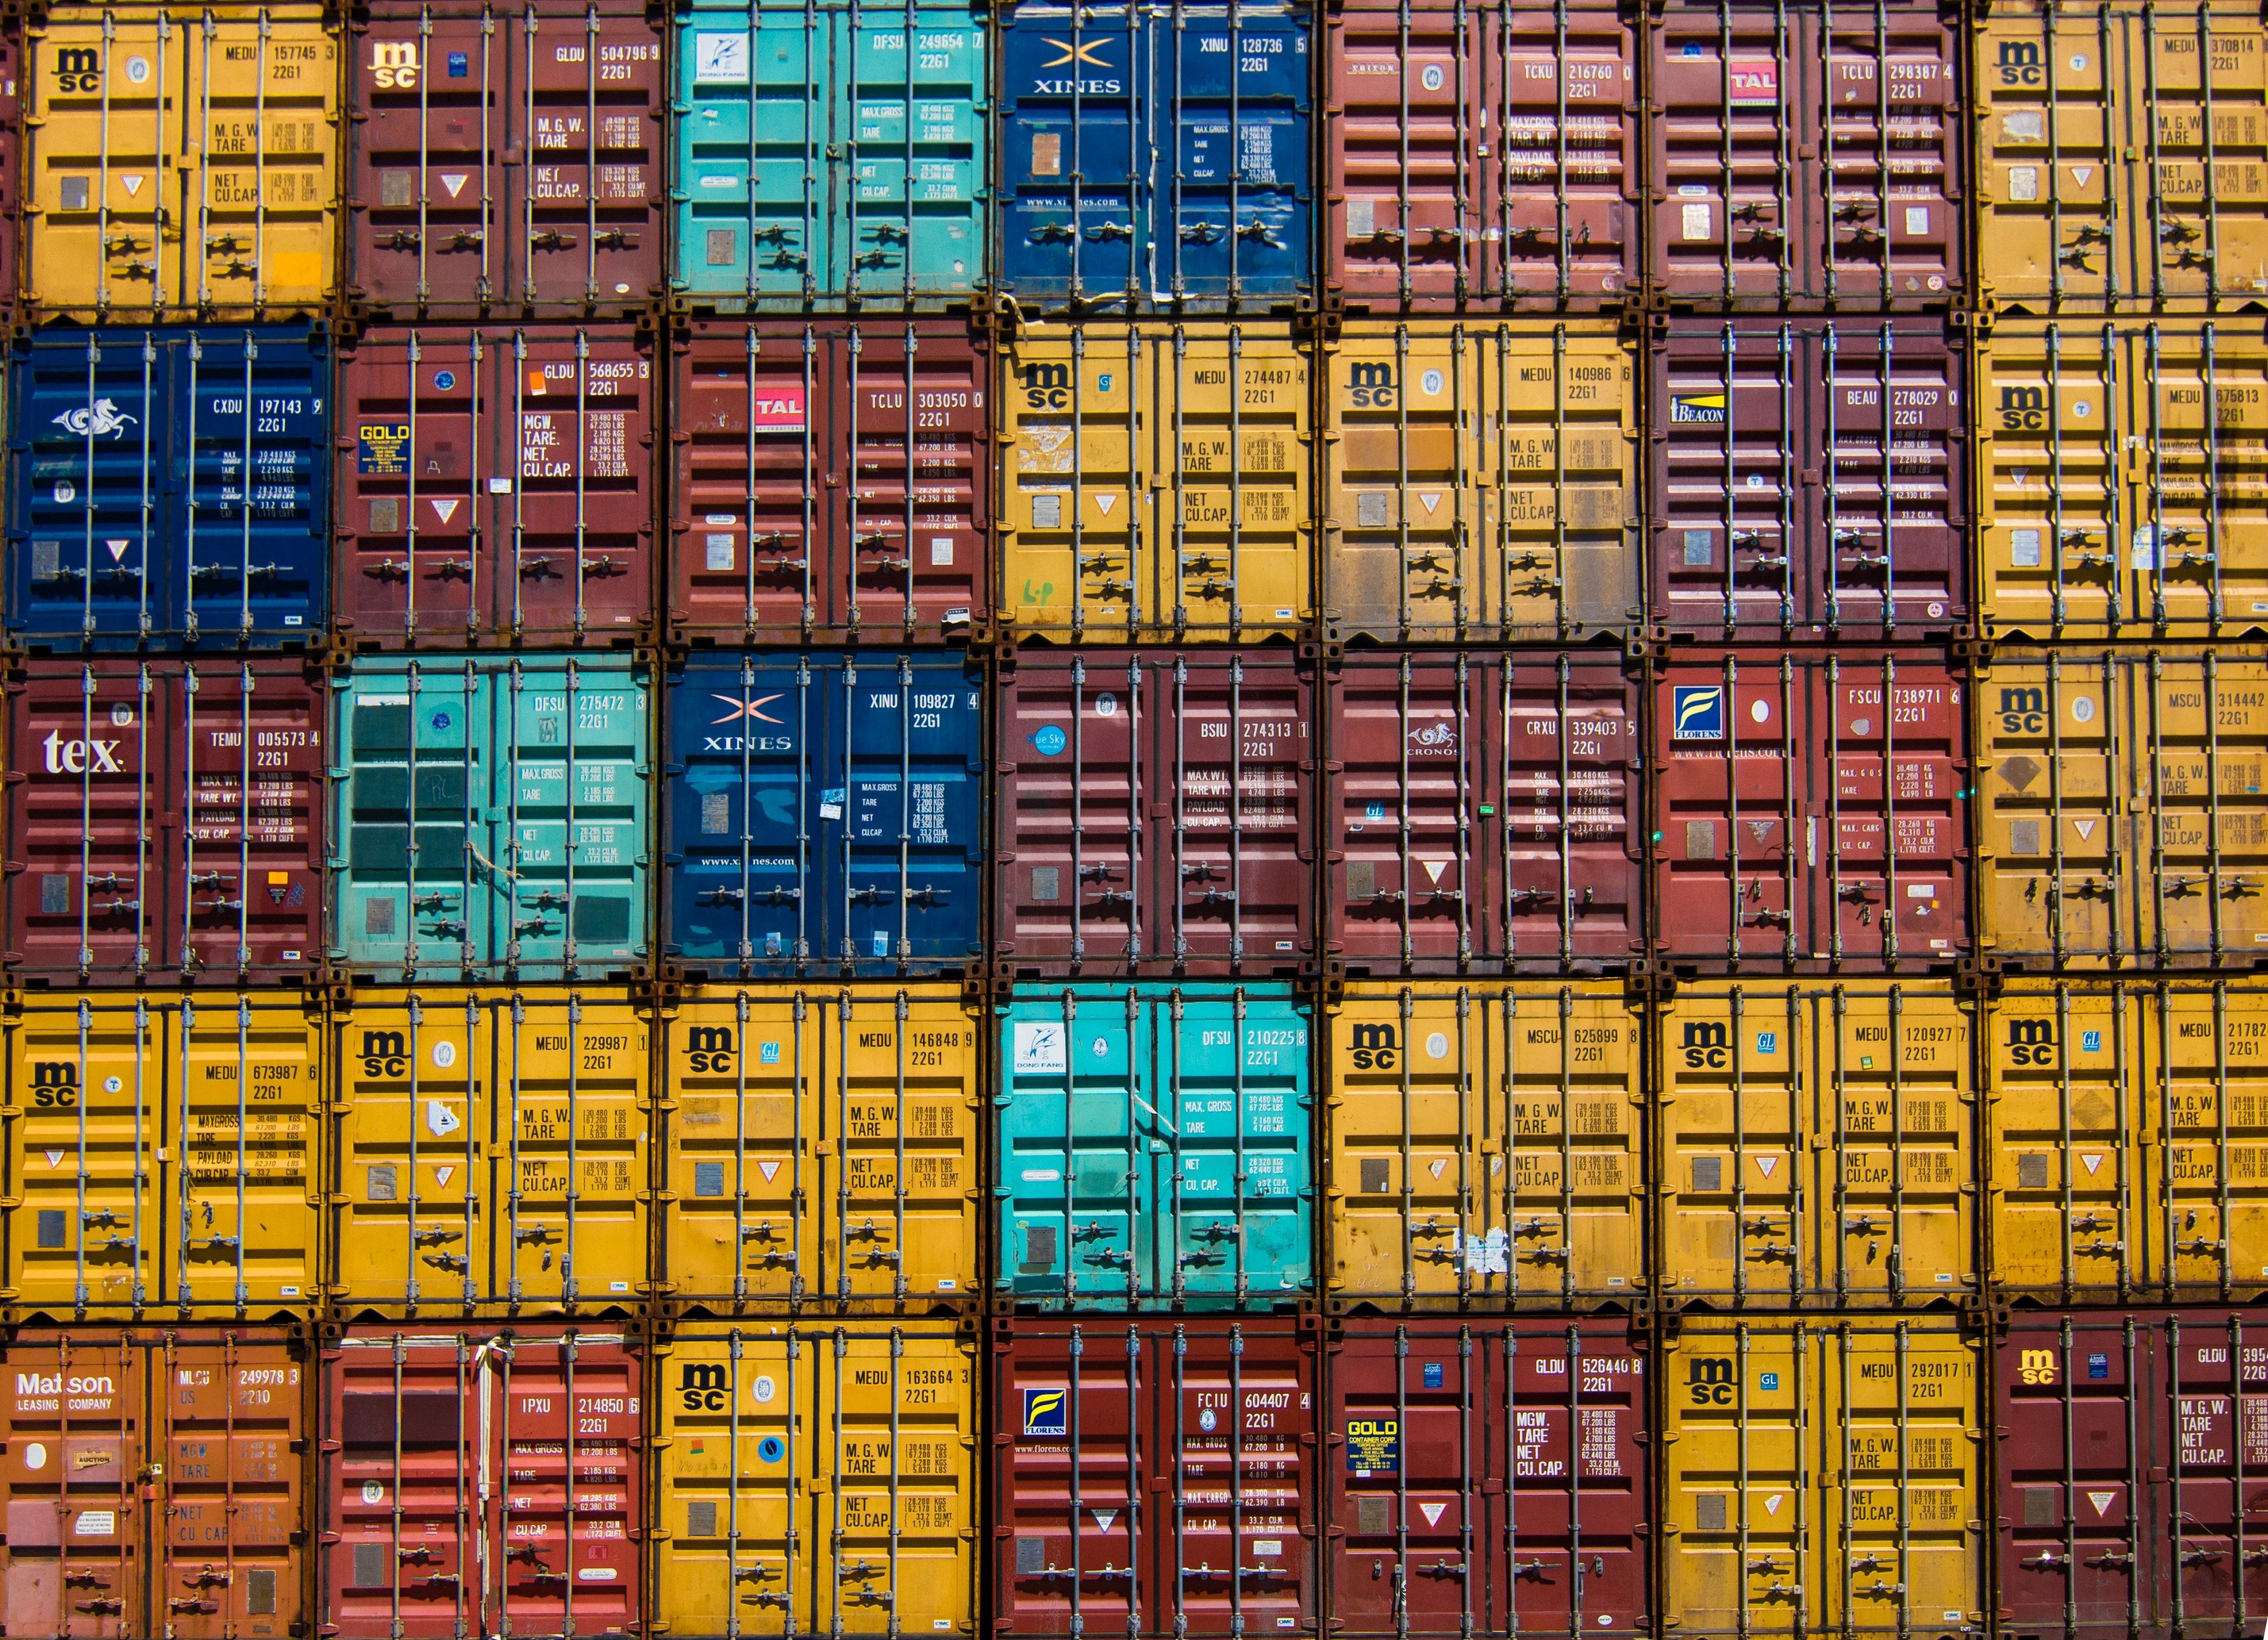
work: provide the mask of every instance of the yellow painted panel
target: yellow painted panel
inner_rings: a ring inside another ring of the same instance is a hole
[[[2146,1227],[2153,1276],[2170,1282],[2171,1297],[2188,1301],[2255,1301],[2268,1291],[2268,987],[2250,979],[2220,984],[2183,979],[2151,988],[2146,1050],[2159,1144],[2151,1171],[2153,1224]]]

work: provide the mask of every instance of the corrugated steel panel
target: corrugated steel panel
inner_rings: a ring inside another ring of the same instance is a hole
[[[1329,1295],[1344,1307],[1574,1310],[1641,1305],[1651,1294],[1646,1232],[1644,1014],[1618,984],[1435,982],[1350,982],[1327,1025],[1322,1136]]]
[[[714,978],[862,974],[895,975],[957,971],[982,956],[985,741],[981,666],[962,654],[794,655],[745,653],[736,659],[697,656],[671,673],[666,706],[666,784],[663,796],[668,957],[687,974]]]
[[[0,209],[4,209],[7,220],[0,224],[0,296],[12,302],[19,295],[24,212],[23,131],[21,95],[25,44],[16,31],[10,30],[0,42]]]
[[[2148,995],[2145,1057],[2148,1079],[2140,1092],[2152,1106],[2158,1143],[2148,1160],[2154,1177],[2144,1239],[2166,1296],[2194,1303],[2258,1297],[2268,1286],[2268,988],[2250,980],[2228,983],[2189,979],[2159,982]]]
[[[1661,1108],[1656,1236],[1664,1302],[1751,1311],[1944,1307],[1980,1296],[1973,1006],[1944,982],[1758,982],[1740,986],[1682,987],[1657,1016],[1655,1092]]]
[[[996,1166],[998,1204],[996,1295],[1046,1310],[1111,1305],[1145,1309],[1288,1306],[1314,1293],[1314,1194],[1308,1007],[1285,985],[1020,985],[1000,1019]]]
[[[999,618],[1013,633],[1078,642],[1243,642],[1306,629],[1314,609],[1309,349],[1276,327],[1244,324],[1091,324],[1026,328],[1005,343],[1000,404]]]

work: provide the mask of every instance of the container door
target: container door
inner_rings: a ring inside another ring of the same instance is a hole
[[[1131,326],[1076,326],[1067,335],[1015,340],[1007,364],[1002,432],[1013,453],[1004,460],[999,608],[1004,620],[1027,630],[1084,643],[1129,643],[1156,619],[1148,572],[1155,548],[1148,515],[1158,466],[1138,422],[1138,403],[1159,414],[1147,377],[1141,336]],[[1221,564],[1205,572],[1217,579]]]
[[[2154,1455],[2169,1478],[2151,1548],[2171,1574],[2173,1611],[2188,1623],[2245,1623],[2259,1606],[2257,1522],[2268,1485],[2268,1350],[2255,1314],[2205,1314],[2165,1322],[2158,1354],[2165,1374],[2148,1398],[2154,1431],[2165,1444]],[[2159,1407],[2169,1408],[2173,1428],[2169,1440],[2157,1415]]]
[[[999,1129],[996,1152],[1001,1215],[998,1238],[998,1287],[1004,1293],[1062,1306],[1116,1303],[1130,1308],[1152,1291],[1147,1247],[1140,1245],[1144,1217],[1153,1213],[1140,1114],[1152,1091],[1145,1085],[1143,1055],[1148,1041],[1143,1007],[1134,993],[1065,987],[1054,995],[1029,987],[1012,1004],[1003,1022],[1004,1090],[997,1099]]]
[[[8,1548],[4,1615],[9,1629],[69,1640],[129,1640],[155,1631],[171,1617],[153,1621],[150,1607],[150,1521],[140,1482],[148,1465],[172,1458],[143,1438],[148,1416],[145,1350],[115,1335],[107,1341],[36,1332],[11,1343],[4,1360],[13,1388],[7,1408],[7,1445],[0,1459],[0,1501],[4,1501]]]
[[[1000,278],[1020,301],[1131,305],[1146,286],[1152,229],[1145,173],[1137,158],[1149,143],[1152,38],[1137,4],[1096,11],[1025,4],[1006,12],[1000,30],[1002,68]]]
[[[482,1473],[494,1469],[505,1482],[483,1497],[482,1583],[497,1591],[479,1633],[558,1635],[634,1632],[641,1623],[640,1548],[633,1527],[643,1517],[644,1362],[627,1352],[621,1339],[568,1334],[557,1339],[507,1338],[508,1350],[482,1350],[473,1407],[483,1442]]]
[[[924,634],[967,637],[988,602],[987,537],[990,451],[989,353],[973,350],[961,332],[870,325],[850,332],[848,360],[838,359],[829,380],[848,382],[848,394],[838,402],[850,475],[847,544],[835,570],[843,606],[830,614],[854,639],[863,632],[886,637],[895,627],[905,643],[920,642]]]
[[[437,17],[423,4],[372,18],[354,40],[347,136],[352,169],[350,242],[352,284],[379,308],[474,308],[504,297],[510,283],[504,271],[513,249],[500,234],[497,182],[484,158],[492,143],[501,148],[518,106],[509,89],[510,34],[517,21],[507,18],[502,35],[478,16]]]
[[[163,1629],[185,1640],[232,1640],[289,1635],[304,1622],[301,1554],[307,1517],[304,1487],[306,1386],[299,1357],[274,1342],[227,1338],[171,1342],[150,1362],[152,1423],[164,1430],[167,1445],[161,1516],[166,1533],[152,1605],[165,1614]]]
[[[181,710],[182,867],[179,888],[180,950],[165,949],[165,961],[200,974],[244,979],[256,972],[311,974],[320,957],[322,901],[320,830],[327,774],[324,696],[302,672],[193,661],[186,668]]]
[[[848,95],[851,107],[836,110],[841,156],[830,290],[843,290],[848,302],[914,307],[918,302],[968,298],[986,275],[984,200],[990,162],[985,136],[990,77],[986,19],[963,4],[924,6],[909,0],[896,18],[888,6],[851,11],[842,30],[836,75],[828,82],[837,105]]]
[[[506,17],[515,89],[512,111],[525,162],[504,167],[504,210],[511,225],[501,248],[512,269],[504,298],[550,311],[625,313],[652,301],[661,283],[663,184],[660,173],[662,54],[658,31],[637,12],[605,17],[595,5],[580,15]],[[477,171],[483,151],[476,146],[462,164]]]
[[[829,231],[836,179],[834,85],[838,14],[830,10],[770,14],[696,11],[681,27],[678,58],[684,114],[678,121],[677,288],[726,306],[754,305],[762,298],[808,303],[842,288]]]
[[[2258,1097],[2264,1074],[2259,1063],[2268,1026],[2262,1018],[2260,989],[2250,983],[2211,987],[2192,982],[2161,989],[2149,999],[2150,1096],[2156,1107],[2146,1120],[2161,1136],[2161,1147],[2150,1160],[2153,1224],[2145,1229],[2146,1244],[2152,1245],[2152,1273],[2169,1286],[2169,1297],[2204,1302],[2251,1301],[2268,1290],[2268,1110]]]

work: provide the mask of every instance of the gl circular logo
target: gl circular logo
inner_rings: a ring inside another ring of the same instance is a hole
[[[1209,1432],[1216,1428],[1218,1420],[1213,1409],[1209,1407],[1201,1410],[1198,1420],[1200,1430]]]
[[[1425,371],[1421,377],[1421,386],[1424,393],[1430,396],[1439,395],[1443,390],[1445,384],[1443,372],[1436,369]]]
[[[757,1449],[760,1460],[766,1463],[777,1463],[783,1460],[785,1455],[784,1442],[778,1436],[767,1436],[762,1439]]]
[[[131,84],[139,85],[147,81],[151,74],[151,64],[146,58],[136,55],[129,58],[126,67],[128,79]]]
[[[1059,726],[1049,724],[1035,731],[1030,738],[1033,745],[1042,755],[1052,757],[1064,751],[1068,744],[1068,737]]]
[[[453,371],[446,370],[440,370],[436,372],[433,384],[438,391],[448,391],[453,387],[455,379]]]
[[[1420,73],[1421,83],[1425,90],[1438,92],[1442,87],[1446,78],[1440,64],[1427,64]]]
[[[453,1043],[445,1041],[435,1042],[431,1055],[432,1063],[438,1068],[446,1070],[453,1066],[456,1057]]]
[[[1096,696],[1094,709],[1097,716],[1108,717],[1115,715],[1117,710],[1117,702],[1114,694],[1105,693]]]
[[[453,721],[449,713],[445,710],[435,711],[431,720],[432,726],[437,730],[445,731],[450,727]]]

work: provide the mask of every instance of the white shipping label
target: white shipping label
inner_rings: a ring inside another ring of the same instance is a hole
[[[1013,1069],[1019,1071],[1062,1072],[1067,1068],[1066,1036],[1063,1024],[1052,1021],[1017,1021],[1013,1039]]]
[[[2037,568],[2042,564],[2042,532],[2035,526],[2012,529],[2010,538],[2010,562],[2014,567]]]
[[[1712,228],[1712,209],[1707,202],[1689,202],[1682,205],[1683,237],[1686,242],[1706,241],[1714,238]]]
[[[734,539],[730,533],[710,533],[705,535],[705,567],[710,571],[731,571],[734,566]]]
[[[936,536],[932,538],[930,544],[930,562],[934,566],[952,565],[954,557],[953,539],[949,536]]]
[[[2008,174],[2008,194],[2012,201],[2021,202],[2036,202],[2039,198],[2039,171],[2035,165],[2011,166]]]
[[[1908,206],[1904,211],[1904,232],[1910,237],[1926,237],[1930,232],[1930,213],[1927,206]]]
[[[1466,1267],[1469,1272],[1478,1275],[1504,1275],[1509,1273],[1508,1239],[1503,1227],[1491,1228],[1484,1237],[1467,1237],[1462,1239]]]

